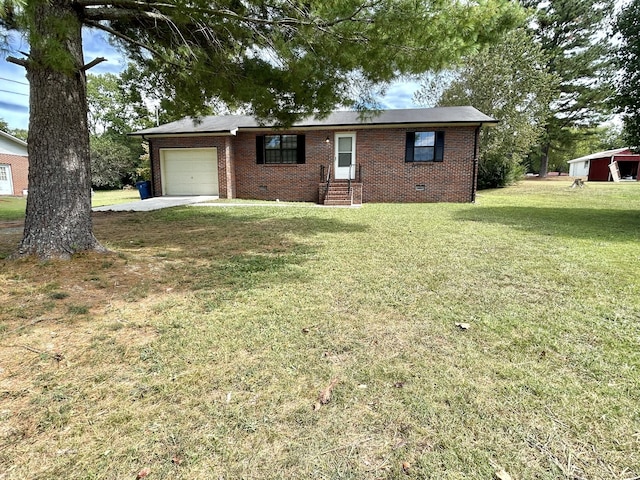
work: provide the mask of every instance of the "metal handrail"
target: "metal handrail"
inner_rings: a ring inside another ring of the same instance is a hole
[[[331,178],[331,164],[329,164],[327,171],[326,181],[325,198],[329,190]]]
[[[348,183],[348,194],[351,194],[352,185],[352,176],[355,181],[355,169],[356,165],[352,163],[349,168]]]

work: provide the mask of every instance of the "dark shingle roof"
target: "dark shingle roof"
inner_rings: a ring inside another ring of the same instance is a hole
[[[345,127],[381,126],[386,125],[393,126],[435,124],[497,124],[496,120],[469,106],[447,107],[412,109],[386,110],[379,112],[364,113],[351,111],[340,111],[329,114],[326,118],[318,119],[314,117],[309,117],[293,124],[292,128]],[[270,125],[261,125],[252,117],[244,115],[227,115],[225,116],[208,116],[196,120],[188,118],[156,127],[136,132],[132,135],[166,135],[204,133],[233,133],[237,130],[257,128],[270,128]]]

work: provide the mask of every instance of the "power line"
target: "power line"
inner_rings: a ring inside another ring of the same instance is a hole
[[[0,77],[0,80],[4,80],[6,81],[28,86],[29,84],[25,82],[18,81],[11,79],[3,77]]]
[[[3,92],[13,94],[25,96],[29,96],[28,94],[17,92],[6,90],[0,89],[0,92]]]

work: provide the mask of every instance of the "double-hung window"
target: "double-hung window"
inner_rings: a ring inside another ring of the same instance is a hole
[[[444,157],[444,131],[420,131],[418,132],[407,132],[406,139],[406,143],[405,162],[442,162]]]
[[[305,135],[276,134],[256,136],[256,156],[258,164],[300,164],[305,163]]]

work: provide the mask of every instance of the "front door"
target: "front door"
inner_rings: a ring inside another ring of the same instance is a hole
[[[356,141],[356,133],[335,133],[335,179],[355,179]]]
[[[13,188],[11,174],[11,170],[9,165],[0,165],[0,195],[13,195]]]

